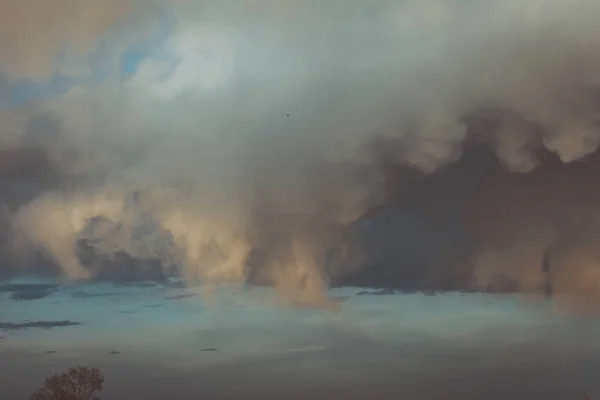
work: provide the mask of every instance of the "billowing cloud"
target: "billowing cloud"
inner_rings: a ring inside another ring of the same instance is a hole
[[[292,1],[154,2],[142,8],[161,11],[131,15],[142,3],[117,1],[65,2],[47,12],[29,13],[38,3],[30,1],[0,12],[8,22],[0,29],[0,70],[11,79],[37,77],[71,67],[71,50],[85,59],[103,59],[94,49],[125,47],[114,43],[129,43],[168,16],[176,22],[169,36],[154,47],[126,80],[118,70],[99,83],[75,87],[63,95],[1,111],[3,146],[41,148],[60,172],[61,180],[51,192],[45,188],[11,218],[21,245],[39,247],[73,279],[95,277],[120,251],[141,260],[159,260],[167,269],[174,265],[188,281],[211,283],[254,281],[274,285],[293,302],[330,305],[325,293],[330,281],[366,263],[351,224],[371,209],[387,202],[397,175],[389,171],[398,168],[436,175],[442,168],[459,160],[465,148],[474,142],[488,146],[509,172],[529,173],[540,164],[539,152],[555,153],[565,164],[590,156],[600,144],[598,127],[599,49],[598,5],[582,0],[565,6],[558,1],[440,1],[310,2]],[[486,266],[476,271],[476,280],[483,281],[491,264],[485,243],[455,251],[454,258],[479,257]],[[77,249],[82,240],[102,259],[83,260]],[[567,293],[579,293],[581,278],[565,286]],[[432,256],[418,268],[430,268],[443,260]],[[16,43],[7,39],[23,31]]]

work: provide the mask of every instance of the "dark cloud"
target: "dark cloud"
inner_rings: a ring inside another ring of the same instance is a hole
[[[26,291],[22,292],[13,292],[10,297],[13,301],[25,301],[36,300],[45,298],[49,296],[54,292],[51,291]]]
[[[187,287],[185,283],[180,280],[172,282],[171,282],[167,285],[169,288],[178,289],[184,289]]]
[[[31,120],[27,123],[25,135],[22,138],[22,146],[41,149],[48,149],[57,145],[59,140],[60,140],[61,122],[58,117],[50,115],[42,115]]]
[[[145,289],[149,288],[153,288],[158,286],[158,284],[154,282],[147,282],[144,281],[140,282],[134,282],[125,284],[126,287],[133,287]]]
[[[20,330],[32,328],[47,329],[51,329],[57,327],[65,327],[78,326],[82,323],[66,320],[60,321],[33,321],[18,323],[4,322],[0,322],[0,330],[6,331],[15,330]]]
[[[60,172],[55,164],[48,156],[46,152],[37,148],[30,148],[26,149],[19,148],[15,149],[2,149],[0,152],[1,157],[0,168],[0,201],[11,210],[15,211],[21,206],[42,193],[58,186],[60,176]]]
[[[167,298],[164,299],[169,300],[179,300],[183,299],[197,296],[197,294],[191,293],[186,293],[182,294],[165,297]]]
[[[28,283],[12,283],[0,285],[0,292],[26,292],[31,291],[35,292],[42,291],[51,291],[59,288],[59,285],[55,284],[50,284]]]
[[[78,290],[73,290],[70,294],[71,297],[78,298],[92,298],[120,296],[122,296],[122,293],[115,292],[99,293],[90,293],[83,290],[77,289]]]
[[[393,295],[397,293],[398,293],[398,291],[394,289],[382,289],[378,290],[363,290],[356,293],[356,296],[384,296]]]
[[[390,174],[393,193],[390,202],[358,221],[354,227],[364,239],[360,242],[368,255],[364,268],[333,280],[334,284],[401,290],[499,292],[543,292],[545,275],[541,264],[545,253],[548,257],[551,271],[550,278],[559,294],[574,290],[580,280],[570,273],[595,273],[598,255],[592,243],[598,238],[600,225],[596,218],[600,196],[595,180],[600,168],[600,156],[594,155],[579,163],[564,164],[551,154],[539,152],[540,164],[536,170],[526,175],[510,173],[502,167],[493,153],[476,145],[458,163],[431,175],[426,175],[399,169]],[[595,280],[590,280],[577,292],[590,300],[599,292]]]
[[[17,301],[26,301],[42,299],[52,295],[59,287],[59,285],[51,284],[7,284],[3,285],[0,285],[0,292],[10,293],[10,299]]]

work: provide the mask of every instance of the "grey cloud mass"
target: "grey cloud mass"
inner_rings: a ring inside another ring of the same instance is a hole
[[[549,278],[557,291],[585,307],[596,304],[600,286],[592,243],[597,231],[592,218],[580,217],[582,201],[589,216],[597,213],[584,169],[578,170],[578,160],[589,166],[600,143],[598,119],[600,80],[599,4],[589,1],[466,1],[284,1],[76,2],[63,0],[47,12],[31,12],[38,4],[30,0],[0,10],[6,22],[0,30],[0,71],[11,82],[55,75],[88,76],[89,60],[102,60],[106,80],[68,89],[67,93],[0,110],[0,148],[16,157],[2,182],[8,235],[4,251],[12,266],[1,270],[6,275],[45,265],[48,272],[60,273],[73,280],[107,279],[127,283],[145,279],[163,283],[172,275],[182,276],[188,284],[251,283],[276,287],[284,301],[300,305],[338,307],[326,294],[330,285],[355,284],[381,287],[383,282],[409,290],[470,290],[538,292]],[[124,78],[116,63],[128,44],[152,35],[165,20],[173,21],[173,30],[147,57],[132,76]],[[580,198],[564,180],[554,186],[544,173],[549,170],[580,177]],[[381,209],[385,211],[367,236],[359,223]],[[540,272],[544,252],[554,264],[550,278]],[[507,195],[485,183],[505,181]],[[564,211],[559,223],[549,222],[559,208]],[[30,165],[21,176],[16,172],[21,164]],[[481,200],[475,206],[467,196]]]

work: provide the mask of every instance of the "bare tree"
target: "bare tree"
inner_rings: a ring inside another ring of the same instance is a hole
[[[101,391],[104,382],[104,378],[98,368],[79,366],[71,368],[65,373],[56,374],[46,379],[44,386],[30,396],[30,400],[91,400],[95,399],[94,394]]]

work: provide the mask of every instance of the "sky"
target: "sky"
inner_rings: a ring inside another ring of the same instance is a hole
[[[596,183],[600,167],[600,25],[596,1],[522,0],[371,0],[56,0],[51,6],[40,0],[0,2],[0,360],[1,376],[0,397],[23,398],[49,374],[77,362],[98,364],[105,373],[107,398],[165,398],[165,393],[142,385],[151,375],[180,396],[204,393],[213,398],[304,396],[335,398],[562,398],[600,391],[594,379],[597,313],[600,308],[600,192]]]

